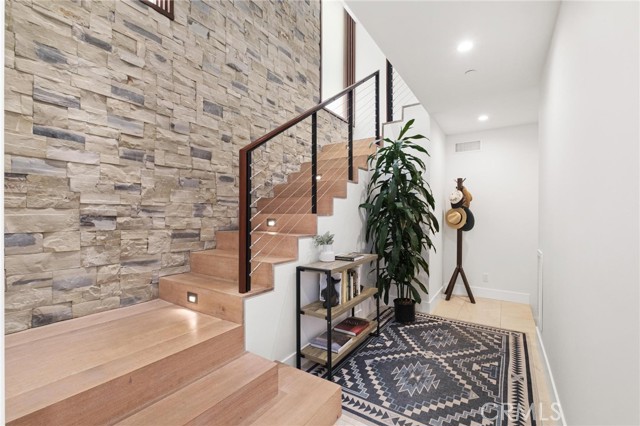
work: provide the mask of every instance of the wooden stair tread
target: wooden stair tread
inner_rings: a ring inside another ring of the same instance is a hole
[[[256,402],[266,402],[277,394],[277,364],[250,353],[245,353],[216,370],[169,395],[116,424],[121,425],[180,425],[196,423],[201,424],[239,424],[255,409]]]
[[[334,383],[317,377],[305,372],[283,364],[278,364],[279,395],[269,406],[265,411],[261,412],[257,418],[250,423],[254,425],[269,426],[276,425],[333,425],[341,415],[341,387]]]
[[[51,336],[45,337],[38,330],[33,340],[21,335],[21,344],[12,344],[6,351],[6,390],[7,420],[11,421],[126,376],[136,371],[226,333],[238,330],[242,336],[240,325],[179,307],[161,300],[147,302],[146,310],[135,307],[108,311],[96,322],[89,316],[68,321],[62,333],[54,331]]]
[[[164,280],[177,281],[195,288],[200,288],[243,298],[252,296],[270,290],[270,287],[252,286],[251,292],[243,293],[238,293],[238,280],[229,280],[213,276],[191,272],[188,273],[178,274],[161,278]]]
[[[211,249],[213,250],[205,250],[192,253],[202,256],[221,257],[231,259],[239,259],[239,253],[235,251],[227,250]],[[253,257],[253,260],[257,262],[273,264],[277,264],[291,262],[297,259],[292,257],[287,257],[268,255],[258,255]]]

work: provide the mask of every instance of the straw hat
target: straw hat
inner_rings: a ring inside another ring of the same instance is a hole
[[[448,226],[454,229],[461,229],[465,224],[467,219],[467,215],[466,211],[462,208],[452,208],[446,212],[445,216],[445,220]]]
[[[465,202],[464,195],[462,191],[455,189],[451,194],[449,198],[451,205],[452,208],[457,208],[461,207],[464,203]]]
[[[467,188],[463,186],[462,189],[463,194],[464,198],[463,206],[468,208],[470,207],[470,203],[473,199],[473,197],[471,193],[469,192]]]

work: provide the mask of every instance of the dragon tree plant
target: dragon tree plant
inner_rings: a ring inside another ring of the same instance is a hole
[[[405,124],[396,140],[385,138],[385,146],[369,157],[369,169],[373,170],[367,189],[366,201],[359,206],[367,212],[366,231],[366,239],[372,246],[372,250],[379,255],[380,265],[377,282],[378,293],[388,305],[389,291],[393,284],[397,289],[397,297],[394,301],[396,308],[396,318],[402,322],[412,322],[415,318],[415,303],[421,303],[421,291],[427,294],[428,290],[419,276],[421,270],[429,275],[429,266],[422,254],[433,247],[430,236],[439,231],[439,225],[433,213],[434,205],[434,198],[429,185],[424,179],[425,164],[418,154],[429,155],[426,149],[415,141],[428,138],[420,134],[406,135],[415,121],[411,120]]]

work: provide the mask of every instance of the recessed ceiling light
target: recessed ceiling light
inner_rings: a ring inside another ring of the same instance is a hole
[[[465,41],[460,42],[457,47],[457,51],[461,53],[464,53],[470,51],[474,46],[474,45],[473,41],[469,40],[465,40]]]
[[[482,122],[487,121],[489,119],[488,115],[482,114],[484,115],[479,115],[477,119]]]

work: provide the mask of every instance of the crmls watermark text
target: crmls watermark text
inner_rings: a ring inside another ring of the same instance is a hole
[[[562,411],[559,403],[553,403],[550,405],[551,413],[548,418],[544,418],[541,416],[542,412],[542,403],[537,406],[533,404],[527,406],[508,403],[501,404],[495,403],[486,403],[481,408],[481,413],[484,419],[495,421],[499,419],[503,420],[507,419],[518,420],[524,420],[533,419],[537,421],[557,421],[562,419]]]

